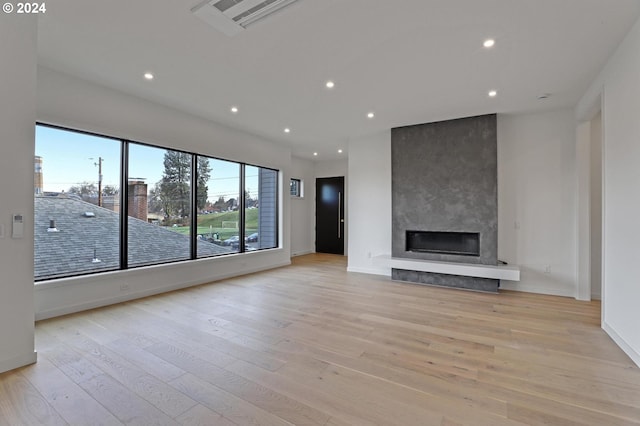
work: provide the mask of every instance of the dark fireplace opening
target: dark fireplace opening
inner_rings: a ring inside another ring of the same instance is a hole
[[[476,256],[480,256],[479,233],[465,232],[450,232],[428,231],[406,231],[406,251],[426,253],[451,254],[455,255]]]

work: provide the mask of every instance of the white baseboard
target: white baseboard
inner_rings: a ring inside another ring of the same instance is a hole
[[[347,268],[347,272],[352,272],[368,274],[374,275],[391,276],[391,269],[383,267],[376,267],[378,268],[372,267],[369,268],[365,267],[359,267],[349,266]]]
[[[640,367],[640,354],[635,350],[620,336],[615,331],[612,327],[603,321],[602,328],[614,341],[631,359],[634,363]]]
[[[522,283],[503,281],[501,281],[500,286],[500,290],[507,290],[524,292],[548,295],[576,298],[575,289],[555,288],[547,287],[543,287]]]
[[[6,360],[0,360],[0,372],[1,373],[21,367],[32,364],[37,362],[37,353],[38,352],[34,351],[29,353],[11,358]]]
[[[121,295],[99,299],[95,299],[85,303],[70,305],[44,311],[36,312],[35,319],[37,321],[88,310],[123,302],[142,298],[154,295],[213,282],[225,279],[290,265],[291,261],[286,261],[264,267],[247,269],[240,272],[230,273],[207,277],[197,280],[177,283],[166,286],[156,287],[137,292],[132,292]]]
[[[305,255],[314,253],[314,251],[312,250],[304,250],[306,251],[294,252],[296,253],[291,253],[291,257],[295,257]]]

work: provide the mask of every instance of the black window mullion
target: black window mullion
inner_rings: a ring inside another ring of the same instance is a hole
[[[120,245],[120,269],[128,269],[128,178],[129,144],[128,142],[123,140],[121,143],[121,161],[120,192]]]
[[[239,211],[239,245],[240,253],[245,253],[245,200],[246,196],[245,189],[245,164],[240,162],[240,187],[238,207]]]
[[[275,197],[275,222],[276,220],[275,227],[275,248],[279,247],[279,242],[280,212],[280,173],[279,170],[276,174]],[[300,190],[301,180],[298,180],[298,186],[299,196],[301,195]]]
[[[191,197],[190,204],[191,202],[190,235],[190,257],[192,260],[197,258],[197,196],[198,190],[197,186],[198,178],[198,172],[197,168],[198,160],[198,156],[191,154]]]

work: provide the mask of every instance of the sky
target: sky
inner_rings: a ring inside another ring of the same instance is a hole
[[[102,158],[103,187],[107,185],[118,187],[120,178],[120,150],[121,144],[119,140],[106,138],[42,126],[36,126],[36,146],[35,155],[42,156],[43,184],[45,192],[68,192],[70,187],[85,182],[94,183],[97,187],[98,179],[98,159]],[[131,143],[129,147],[129,178],[143,178],[150,188],[162,178],[164,153],[165,149]],[[210,165],[212,170],[208,186],[208,200],[214,202],[222,195],[226,200],[238,197],[238,186],[239,164],[220,160],[210,159]],[[247,175],[246,182],[247,189],[254,198],[258,192],[258,169],[247,165],[246,170]]]

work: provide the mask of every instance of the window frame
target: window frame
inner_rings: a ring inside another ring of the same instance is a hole
[[[127,151],[127,161],[126,166],[127,176],[126,180],[121,181],[121,186],[125,181],[124,190],[121,191],[123,199],[121,199],[121,212],[125,210],[128,214],[129,206],[129,182],[128,167],[130,163],[129,149],[131,144],[142,146],[144,147],[186,154],[191,156],[190,175],[190,191],[189,198],[192,218],[193,216],[193,208],[197,207],[192,202],[192,193],[194,181],[194,170],[192,169],[194,157],[197,157],[197,154],[180,149],[175,149],[127,139],[121,139]],[[120,261],[127,265],[122,270],[153,266],[174,263],[183,262],[198,259],[191,256],[194,250],[193,245],[198,243],[193,239],[197,238],[197,229],[195,235],[193,232],[191,217],[189,222],[190,226],[189,235],[190,240],[189,245],[189,257],[185,259],[164,260],[159,262],[155,262],[143,263],[129,266],[128,251],[129,240],[125,240],[125,245],[127,245],[127,257]],[[121,214],[121,220],[126,223],[125,227],[128,232],[128,218],[131,216]],[[223,253],[223,255],[232,253]]]
[[[290,181],[290,196],[293,198],[304,198],[303,189],[303,180],[299,178],[291,178]],[[294,181],[297,182],[297,190],[295,194],[291,192],[291,185]]]
[[[235,164],[237,167],[238,176],[237,174],[238,184],[238,191],[240,191],[242,183],[242,163],[230,160],[223,159],[218,157],[214,157],[209,155],[196,155],[196,163],[198,158],[205,158],[209,160],[219,161],[223,161],[229,163]],[[239,244],[238,250],[223,254],[203,256],[204,255],[198,255],[196,247],[196,259],[203,259],[222,256],[222,255],[239,254],[244,252],[243,249],[242,244]],[[242,224],[242,220],[240,217],[241,213],[238,211],[238,235],[240,238],[240,225]],[[238,192],[237,199],[238,205],[239,207],[242,193]],[[195,234],[197,239],[197,225]],[[195,190],[197,194],[197,181]],[[197,246],[197,241],[195,241],[196,246]],[[197,223],[197,216],[196,221]]]
[[[119,266],[108,269],[70,272],[69,274],[58,274],[54,276],[41,277],[37,278],[34,274],[34,283],[40,283],[62,279],[111,273],[128,269],[122,267],[122,237],[123,233],[122,220],[123,215],[120,215],[119,228]],[[92,137],[96,137],[105,139],[109,139],[120,144],[120,172],[121,176],[119,184],[121,185],[123,172],[122,163],[126,145],[123,139],[94,132],[76,129],[48,123],[36,122],[34,128],[40,126],[62,131],[71,132]],[[123,198],[126,200],[125,190],[120,186],[120,208],[122,209]],[[35,246],[34,248],[34,258],[35,256]],[[34,151],[35,149],[35,140],[34,142]],[[125,214],[125,222],[127,217]]]
[[[37,121],[34,125],[54,129],[97,137],[110,139],[120,143],[120,183],[119,240],[119,267],[107,270],[89,271],[57,275],[53,277],[34,278],[35,284],[54,280],[130,270],[152,266],[156,266],[194,261],[204,259],[218,258],[230,255],[241,255],[255,252],[280,248],[280,178],[282,171],[274,168],[244,162],[236,161],[201,153],[162,146],[130,139],[106,135],[99,133]],[[130,266],[128,260],[128,238],[129,234],[128,217],[128,207],[129,151],[130,143],[159,149],[175,151],[191,155],[191,184],[190,203],[191,213],[189,238],[190,236],[190,255],[189,259],[168,260],[157,263],[136,265]],[[239,178],[239,222],[238,227],[240,242],[239,251],[198,257],[197,222],[198,217],[197,200],[197,162],[199,157],[233,163],[238,165],[240,170]],[[245,166],[250,166],[275,171],[277,180],[275,195],[275,246],[248,251],[246,249],[244,240],[245,226],[244,198],[245,184]]]
[[[274,246],[270,247],[258,248],[250,251],[252,252],[264,250],[269,250],[280,247],[280,227],[279,229],[280,221],[280,171],[276,169],[250,164],[244,163],[242,170],[243,183],[241,184],[244,192],[246,189],[246,166],[257,168],[259,174],[261,169],[272,171],[276,173],[275,198],[274,210],[275,216],[274,239]],[[243,226],[247,227],[244,218],[246,211],[245,209],[246,195],[243,191],[241,198],[243,208],[242,212],[243,218]],[[243,235],[241,240],[241,244],[244,249],[246,249],[246,241],[244,240],[246,229],[243,230]]]

